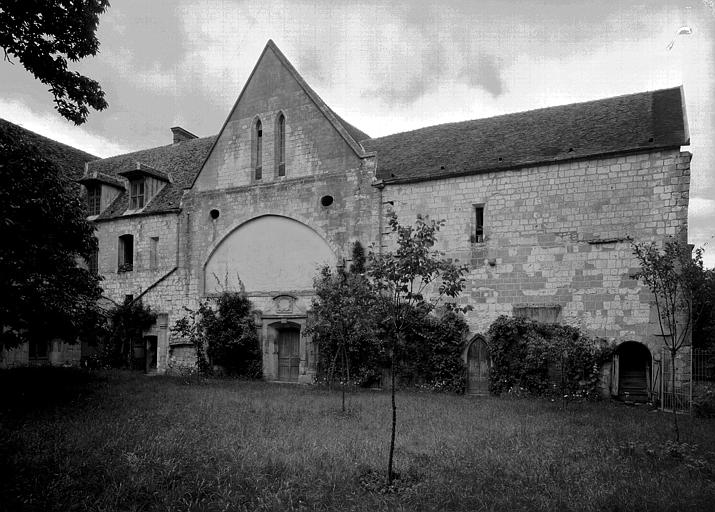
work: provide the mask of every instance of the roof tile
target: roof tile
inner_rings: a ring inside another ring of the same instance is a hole
[[[524,166],[600,155],[618,152],[678,146],[689,144],[685,123],[681,88],[673,88],[658,91],[633,94],[587,102],[547,108],[463,122],[444,124],[378,138],[360,141],[365,150],[377,152],[377,177],[386,181],[414,181],[440,178],[463,174],[486,172]]]

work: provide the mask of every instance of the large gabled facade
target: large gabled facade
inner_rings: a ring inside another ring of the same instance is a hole
[[[636,267],[629,241],[661,241],[667,237],[686,237],[690,155],[680,147],[689,143],[681,88],[674,88],[459,123],[441,125],[373,139],[340,118],[313,92],[272,41],[268,43],[218,135],[201,139],[176,126],[173,144],[89,163],[82,179],[101,204],[95,219],[100,246],[99,265],[107,295],[116,302],[140,298],[161,315],[139,351],[157,371],[192,362],[192,350],[170,335],[169,327],[201,298],[242,285],[258,310],[265,378],[275,380],[309,382],[314,374],[315,352],[304,330],[312,296],[312,280],[320,264],[334,265],[349,257],[352,241],[389,247],[383,231],[387,208],[394,209],[405,223],[420,213],[448,221],[439,243],[449,256],[471,265],[462,302],[474,306],[467,319],[475,341],[465,344],[465,357],[478,357],[478,337],[499,314],[512,314],[579,325],[592,334],[639,346],[635,363],[648,391],[655,384],[651,375],[661,349],[648,292],[629,277]],[[472,382],[481,379],[477,363]],[[618,392],[617,370],[611,388]]]

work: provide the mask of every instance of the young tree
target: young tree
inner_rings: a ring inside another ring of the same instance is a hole
[[[98,54],[99,43],[95,35],[101,15],[109,5],[108,0],[54,0],[50,1],[10,0],[0,0],[0,46],[4,51],[5,60],[10,61],[9,55],[13,56],[42,83],[49,85],[58,111],[62,116],[78,125],[84,123],[88,114],[88,107],[101,111],[107,107],[103,91],[97,82],[76,72],[67,70],[67,60],[75,62],[83,58]]]
[[[686,243],[676,240],[667,240],[661,250],[656,243],[632,243],[633,250],[641,269],[632,276],[647,286],[653,295],[658,315],[660,332],[670,356],[671,366],[671,390],[675,394],[676,378],[676,357],[689,338],[695,316],[701,313],[693,309],[694,297],[701,293],[707,282],[703,279],[704,272],[702,258],[702,249],[697,249],[694,254]],[[673,416],[676,441],[680,440],[675,403],[673,403]]]
[[[374,314],[375,297],[366,278],[355,271],[356,267],[353,262],[350,273],[340,266],[335,274],[327,266],[322,268],[314,281],[314,286],[316,295],[312,303],[310,320],[306,332],[312,335],[318,350],[319,363],[318,367],[319,375],[326,378],[331,387],[337,373],[341,375],[342,409],[345,413],[345,389],[347,384],[356,380],[356,374],[364,375],[376,366],[375,361],[379,357],[375,331],[377,320]]]
[[[97,299],[101,296],[100,279],[96,274],[77,264],[79,259],[91,257],[97,246],[93,227],[86,219],[86,210],[69,182],[54,163],[39,156],[40,150],[23,138],[0,126],[0,241],[0,345],[9,348],[31,340],[46,342],[56,337],[74,343],[90,326],[102,321],[103,317],[98,308]]]
[[[396,214],[390,211],[388,225],[395,237],[396,247],[394,251],[381,253],[370,252],[368,259],[368,275],[374,288],[380,296],[379,309],[383,319],[383,324],[389,333],[388,340],[391,380],[390,385],[391,393],[392,423],[387,475],[387,484],[391,485],[394,477],[393,466],[396,425],[395,380],[399,351],[405,346],[406,336],[415,317],[426,317],[444,297],[455,299],[461,292],[464,285],[463,275],[469,270],[466,266],[457,266],[434,248],[439,230],[444,226],[444,220],[439,222],[418,216],[414,226],[403,226],[399,224]],[[447,309],[459,309],[452,300],[443,304]],[[431,300],[424,298],[427,291],[431,291]]]

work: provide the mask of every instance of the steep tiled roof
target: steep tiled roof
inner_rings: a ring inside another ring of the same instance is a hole
[[[189,187],[201,166],[216,138],[213,136],[182,141],[178,143],[116,156],[92,162],[89,166],[90,174],[94,171],[120,179],[120,173],[135,170],[138,162],[164,173],[171,175],[172,182],[165,185],[159,192],[144,208],[141,213],[156,213],[178,210],[183,189]],[[104,220],[120,216],[127,210],[129,199],[125,190],[115,200],[96,220]]]
[[[681,88],[672,88],[542,109],[463,122],[439,125],[373,139],[360,141],[364,148],[377,153],[378,178],[388,181],[413,181],[439,178],[463,174],[478,173],[642,149],[653,149],[685,145],[689,143]]]
[[[74,181],[80,178],[83,174],[85,162],[97,160],[97,157],[80,150],[45,137],[0,118],[0,131],[7,133],[15,140],[25,139],[25,141],[35,146],[41,156],[57,165],[61,170],[63,175]]]

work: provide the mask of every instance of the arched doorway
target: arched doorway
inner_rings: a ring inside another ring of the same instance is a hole
[[[467,356],[468,376],[467,383],[467,392],[472,395],[484,396],[488,394],[489,382],[490,358],[485,340],[480,336],[476,336],[469,345]]]
[[[613,377],[617,379],[613,390],[615,395],[621,399],[636,402],[646,402],[650,399],[651,385],[651,371],[652,359],[650,351],[646,346],[638,342],[631,341],[620,344],[614,357],[614,373]]]
[[[279,327],[276,339],[276,347],[278,354],[278,373],[277,377],[279,381],[290,382],[297,382],[299,377],[300,359],[300,327],[290,324],[283,327]]]

